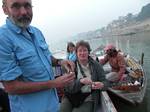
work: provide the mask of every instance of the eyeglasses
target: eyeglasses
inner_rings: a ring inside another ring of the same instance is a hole
[[[22,6],[23,7],[28,10],[29,8],[30,10],[33,6],[29,3],[19,4],[20,3],[16,3],[12,4],[11,8],[15,10],[19,10]]]

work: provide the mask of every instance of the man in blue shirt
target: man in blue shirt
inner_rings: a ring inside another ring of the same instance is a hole
[[[69,69],[73,70],[74,66],[72,62],[65,60],[59,60],[54,58],[48,49],[48,45],[46,43],[41,31],[34,27],[30,25],[32,18],[33,13],[32,12],[32,4],[31,0],[3,0],[3,9],[4,13],[8,16],[6,20],[6,24],[0,27],[0,81],[2,82],[6,92],[8,92],[10,104],[11,112],[59,112],[59,102],[56,90],[55,88],[59,87],[63,87],[69,84],[73,81],[75,76],[74,73],[67,73],[60,77],[55,79],[52,69],[52,65],[63,65]]]

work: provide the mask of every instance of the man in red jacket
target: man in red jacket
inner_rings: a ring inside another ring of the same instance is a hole
[[[106,54],[103,59],[100,59],[100,63],[103,65],[107,63],[108,61],[111,67],[111,72],[107,74],[106,75],[106,79],[108,79],[108,80],[113,82],[121,80],[125,79],[124,78],[126,69],[126,65],[125,61],[124,56],[117,51],[115,46],[111,44],[107,45],[104,49],[104,50]]]

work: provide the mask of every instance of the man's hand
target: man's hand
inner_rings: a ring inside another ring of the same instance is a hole
[[[53,66],[57,66],[60,65],[64,67],[67,71],[68,72],[74,72],[75,66],[74,62],[73,62],[69,60],[56,59],[55,57],[51,56],[52,64]]]
[[[58,77],[54,80],[53,80],[55,85],[53,85],[57,88],[61,88],[66,86],[74,81],[75,77],[75,73],[73,72],[69,72],[71,73],[66,73],[62,76]]]
[[[75,75],[73,71],[72,73],[68,73],[53,80],[44,81],[34,82],[28,81],[30,82],[19,80],[19,78],[14,80],[8,81],[3,81],[2,83],[6,92],[10,94],[25,94],[30,93],[37,92],[45,90],[48,90],[52,88],[60,87],[64,87],[73,82],[75,78]]]
[[[75,66],[74,62],[67,60],[61,60],[60,63],[60,65],[64,66],[68,73],[69,72],[74,72]]]
[[[127,77],[127,75],[125,74],[119,76],[119,81],[125,81]]]

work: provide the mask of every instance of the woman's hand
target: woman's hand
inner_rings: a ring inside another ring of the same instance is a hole
[[[87,85],[91,85],[92,84],[92,80],[90,78],[86,77],[85,78],[81,78],[80,81],[80,83]]]
[[[94,90],[98,89],[102,89],[104,86],[105,85],[101,82],[92,82],[92,89]]]

